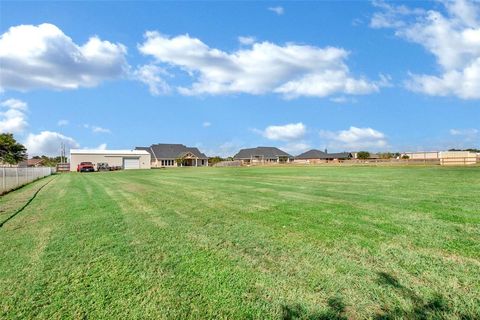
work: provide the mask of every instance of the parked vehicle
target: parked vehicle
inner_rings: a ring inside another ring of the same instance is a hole
[[[109,167],[108,163],[97,163],[97,171],[110,171],[110,167]]]
[[[77,167],[77,172],[93,172],[95,171],[93,163],[89,162],[81,162]]]

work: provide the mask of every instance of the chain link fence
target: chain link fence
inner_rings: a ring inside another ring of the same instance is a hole
[[[45,167],[0,167],[0,194],[2,194],[38,179],[48,176],[55,173],[55,168]]]

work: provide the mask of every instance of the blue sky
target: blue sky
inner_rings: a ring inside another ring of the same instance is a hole
[[[241,148],[262,145],[278,146],[295,155],[308,149],[392,151],[433,150],[452,148],[480,147],[480,3],[476,1],[432,2],[214,2],[2,2],[0,13],[0,132],[11,132],[28,147],[30,154],[56,154],[62,141],[70,147],[123,149],[159,143],[180,143],[198,147],[209,155],[232,155]]]

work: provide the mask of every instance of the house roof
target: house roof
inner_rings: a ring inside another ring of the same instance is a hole
[[[136,147],[136,150],[144,150],[150,153],[153,158],[160,159],[176,159],[182,157],[185,153],[189,152],[193,154],[200,159],[208,159],[208,157],[197,148],[193,147],[188,147],[182,144],[154,144],[149,147]]]
[[[147,151],[143,150],[108,150],[86,149],[71,149],[69,154],[88,154],[109,155],[142,155],[149,154]]]
[[[341,159],[352,158],[352,154],[348,152],[343,152],[339,153],[328,153],[327,156],[330,160],[332,158],[335,159]]]
[[[296,159],[322,159],[328,154],[324,152],[319,150],[313,149],[308,151],[307,151],[297,156],[296,155]]]
[[[297,156],[296,159],[343,159],[350,158],[352,157],[351,153],[346,152],[338,153],[327,153],[319,150],[313,149],[312,149]]]
[[[44,159],[37,159],[31,158],[33,159],[28,159],[27,162],[27,166],[34,166],[42,163],[43,161],[44,163]]]
[[[275,147],[255,147],[257,148],[253,148],[241,149],[234,157],[234,159],[250,159],[253,157],[257,156],[261,156],[264,158],[271,159],[275,159],[280,156],[285,156],[290,158],[294,158],[291,155]]]

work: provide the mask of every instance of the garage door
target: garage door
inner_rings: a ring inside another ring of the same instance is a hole
[[[140,167],[140,160],[138,159],[124,158],[124,162],[123,160],[124,165],[124,169],[128,170],[131,169],[139,169]]]

